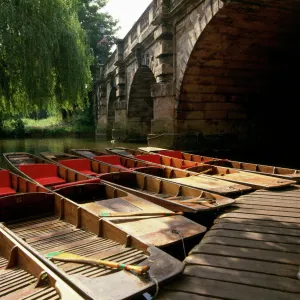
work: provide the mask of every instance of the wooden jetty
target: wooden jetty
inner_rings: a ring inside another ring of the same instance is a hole
[[[175,280],[168,285],[160,288],[161,292],[157,299],[164,300],[227,299],[239,299],[243,300],[264,299],[287,299],[292,300],[300,299],[300,198],[300,187],[296,186],[282,191],[270,191],[262,190],[240,197],[233,206],[233,209],[229,210],[223,214],[215,221],[215,225],[208,231],[203,239],[189,254],[185,260],[185,269],[181,277]]]

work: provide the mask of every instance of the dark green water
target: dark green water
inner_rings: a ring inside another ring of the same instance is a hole
[[[146,146],[145,144],[125,143],[111,143],[111,141],[90,137],[84,138],[64,137],[59,138],[44,138],[12,139],[0,139],[0,152],[1,156],[0,161],[2,167],[3,167],[2,158],[2,153],[9,152],[27,152],[39,156],[40,152],[48,151],[63,152],[67,152],[71,148],[92,148],[96,149],[100,151],[105,151],[105,147],[124,146],[122,147],[134,148],[142,146]]]

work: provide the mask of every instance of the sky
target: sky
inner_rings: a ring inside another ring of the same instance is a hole
[[[103,12],[108,12],[111,16],[119,21],[119,25],[120,29],[117,34],[117,38],[124,38],[133,25],[138,19],[152,1],[153,0],[109,0],[108,4],[103,8]]]

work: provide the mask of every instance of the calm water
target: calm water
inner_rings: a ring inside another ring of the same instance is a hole
[[[0,161],[2,167],[3,167],[2,160],[2,153],[9,152],[28,152],[35,155],[39,156],[40,152],[48,151],[63,152],[67,152],[71,148],[92,148],[96,149],[100,151],[105,151],[105,147],[124,146],[122,147],[134,148],[143,146],[147,146],[145,144],[125,143],[111,143],[111,141],[100,139],[95,138],[91,137],[87,138],[62,137],[60,138],[35,138],[21,139],[0,139],[0,152],[1,156]]]
[[[148,145],[144,144],[134,143],[123,143],[119,142],[113,143],[109,140],[91,137],[82,138],[70,137],[62,137],[60,138],[39,138],[17,139],[0,139],[0,162],[2,167],[2,153],[9,152],[28,152],[37,155],[41,152],[47,151],[66,152],[71,148],[93,148],[103,152],[107,146],[108,147],[121,146],[131,148],[135,148]],[[289,145],[284,150],[276,148],[271,148],[263,152],[261,148],[258,146],[251,149],[247,148],[243,150],[223,149],[212,149],[204,151],[198,154],[247,162],[294,168],[300,169],[300,157],[298,153],[298,149],[295,146]]]

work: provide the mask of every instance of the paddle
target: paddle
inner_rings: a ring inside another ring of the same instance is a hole
[[[152,212],[146,213],[148,212],[132,213],[125,213],[119,212],[121,213],[115,212],[100,212],[99,215],[101,217],[126,217],[145,216],[168,216],[179,215],[183,215],[183,212]]]
[[[69,262],[86,264],[97,265],[101,265],[112,268],[120,270],[134,271],[139,275],[141,275],[147,272],[150,268],[151,267],[147,265],[145,266],[140,266],[128,265],[115,262],[111,261],[97,259],[89,258],[70,253],[66,252],[63,253],[59,251],[58,252],[54,252],[46,254],[45,256],[50,259],[53,260],[64,262]]]
[[[204,199],[198,200],[193,199],[181,200],[177,200],[167,199],[179,203],[194,204],[198,204],[210,207],[215,207],[217,204],[216,200],[212,199],[202,198]]]

